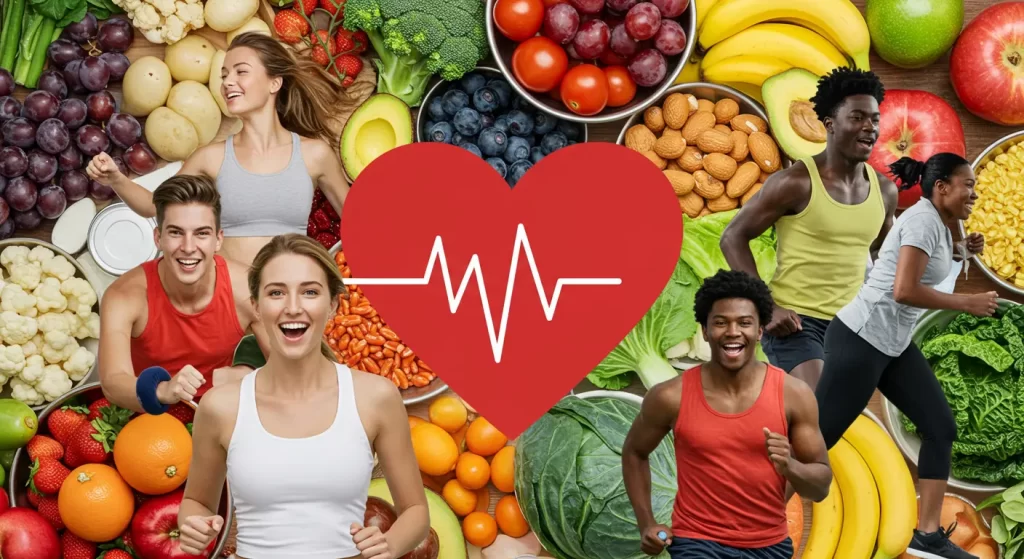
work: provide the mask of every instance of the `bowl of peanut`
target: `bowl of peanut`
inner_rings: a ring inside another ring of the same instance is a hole
[[[327,324],[323,337],[339,362],[352,368],[389,378],[400,390],[406,406],[431,400],[447,391],[448,387],[412,349],[406,346],[400,338],[377,313],[358,286],[347,281],[352,275],[339,241],[329,251],[346,282],[348,298],[340,298],[336,314]]]
[[[791,165],[792,161],[781,151],[769,128],[767,115],[758,103],[744,94],[727,86],[700,82],[675,85],[653,104],[627,120],[616,142],[643,155],[666,174],[678,198],[681,211],[692,218],[736,209],[753,198],[772,174]]]
[[[985,249],[981,255],[976,255],[971,258],[990,280],[1010,292],[1024,297],[1024,178],[1024,130],[1008,135],[994,142],[975,159],[973,166],[976,177],[975,189],[978,197],[969,219],[957,223],[962,238],[971,233],[982,233],[985,238]]]

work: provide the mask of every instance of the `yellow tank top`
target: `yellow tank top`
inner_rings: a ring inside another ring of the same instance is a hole
[[[830,321],[839,310],[854,298],[864,281],[870,246],[879,234],[885,218],[885,209],[876,172],[867,164],[870,187],[868,196],[864,202],[854,205],[841,204],[830,196],[824,186],[813,158],[801,159],[807,167],[811,181],[810,199],[806,208],[798,214],[781,218],[776,222],[777,246],[777,270],[770,283],[775,303],[799,314]]]

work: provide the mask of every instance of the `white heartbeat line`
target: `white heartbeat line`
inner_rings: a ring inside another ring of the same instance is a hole
[[[429,285],[435,265],[440,261],[441,270],[447,294],[451,313],[456,314],[471,279],[475,274],[480,293],[483,310],[495,363],[500,363],[503,349],[515,279],[521,250],[526,255],[538,294],[547,320],[552,321],[563,286],[598,286],[621,285],[621,278],[558,278],[549,302],[523,223],[519,224],[517,230],[506,289],[499,330],[496,334],[478,255],[473,253],[457,294],[454,294],[442,237],[436,236],[424,275],[419,278],[351,278],[346,281],[359,285],[421,286]]]

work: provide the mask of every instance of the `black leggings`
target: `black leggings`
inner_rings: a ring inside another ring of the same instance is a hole
[[[918,479],[947,480],[950,473],[952,445],[956,438],[956,424],[948,402],[929,364],[915,344],[911,344],[900,356],[894,358],[882,353],[861,338],[839,319],[834,318],[826,331],[824,369],[815,392],[820,412],[820,427],[828,449],[832,448],[867,405],[876,388],[916,425],[921,439],[918,467]]]

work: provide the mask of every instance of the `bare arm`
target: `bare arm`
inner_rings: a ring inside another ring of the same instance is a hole
[[[657,523],[652,510],[651,497],[651,477],[649,456],[670,432],[678,414],[679,391],[681,387],[681,377],[652,387],[644,398],[640,411],[633,423],[624,442],[622,454],[622,470],[626,491],[637,519],[638,527],[641,533]]]
[[[876,238],[870,246],[870,254],[872,261],[877,260],[878,253],[886,237],[894,224],[896,210],[898,203],[898,190],[895,184],[883,175],[878,174],[879,184],[885,208],[886,213],[881,230]]]
[[[344,203],[350,188],[337,153],[325,142],[317,141],[315,145],[315,156],[318,163],[319,174],[316,178],[315,182],[337,214],[341,216]]]
[[[789,410],[789,437],[792,450],[791,461],[785,476],[798,494],[815,502],[819,502],[828,497],[832,476],[826,445],[819,427],[819,412],[816,397],[807,384],[793,377],[786,377],[785,397]]]
[[[204,396],[202,405],[198,406],[193,423],[193,448],[192,461],[184,491],[184,496],[179,509],[178,522],[180,527],[189,516],[209,517],[217,514],[226,475],[226,450],[221,443],[222,429],[233,421],[226,420],[232,406],[229,399],[239,397],[239,385],[234,386],[212,389]]]
[[[967,302],[968,296],[960,294],[947,294],[922,284],[921,281],[930,256],[923,250],[915,246],[905,245],[900,248],[893,290],[893,297],[897,303],[924,309],[945,309],[963,311],[968,311]]]
[[[125,289],[125,283],[131,278],[123,276],[109,287],[101,301],[100,337],[98,353],[99,377],[103,394],[111,403],[141,413],[145,412],[136,394],[136,378],[131,357],[131,334],[133,325],[138,315],[138,304]]]
[[[128,178],[118,170],[109,154],[101,153],[93,158],[87,166],[86,171],[90,178],[111,187],[122,201],[133,211],[142,217],[151,218],[155,217],[156,211],[152,199],[153,195],[151,191]],[[206,168],[205,161],[208,151],[201,148],[184,161],[176,175],[189,174],[193,175],[203,173]]]

